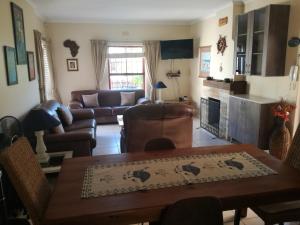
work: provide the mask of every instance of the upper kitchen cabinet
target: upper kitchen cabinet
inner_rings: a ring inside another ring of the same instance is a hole
[[[269,5],[269,6],[237,16],[237,24],[235,40],[235,70],[240,74],[266,76],[283,76],[285,72],[285,64],[289,18],[289,13],[290,7],[287,5]]]

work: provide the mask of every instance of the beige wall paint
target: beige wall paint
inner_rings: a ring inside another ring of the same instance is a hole
[[[228,46],[223,57],[216,54],[216,40],[219,34],[226,35],[226,36],[234,32],[232,25],[231,27],[233,16],[240,11],[230,6],[229,8],[223,9],[214,17],[193,25],[191,28],[192,35],[196,38],[200,38],[200,46],[212,45],[212,53],[211,76],[221,79],[228,77],[233,77],[233,63],[234,42],[228,37]],[[271,77],[247,76],[247,80],[249,84],[249,94],[278,99],[282,97],[292,102],[296,102],[297,96],[297,87],[294,89],[290,89],[289,76]],[[288,1],[280,0],[249,0],[245,6],[245,12],[259,8],[271,4],[284,4],[288,3],[292,5],[291,10],[288,37],[299,36],[300,22],[300,0],[294,0]],[[199,100],[201,95],[202,85],[202,79],[198,78],[198,59],[194,59],[191,66],[191,78],[190,82],[191,90],[191,95],[194,101],[199,105]],[[296,63],[297,48],[287,48],[286,71],[286,76],[291,65]],[[229,23],[223,27],[218,27],[218,19],[227,15],[229,18]],[[224,69],[222,73],[218,71],[218,67],[222,61]]]
[[[13,29],[10,5],[11,0],[0,0],[0,47],[1,45],[0,61],[0,118],[6,115],[11,115],[16,117],[20,117],[39,102],[38,81],[36,80],[29,82],[28,78],[27,65],[17,65],[18,79],[18,85],[8,86],[7,87],[5,64],[3,52],[3,46],[9,46],[14,47]],[[33,28],[44,32],[43,22],[36,16],[32,7],[24,0],[13,0],[16,4],[22,8],[23,12],[25,25],[26,45],[27,51],[35,51],[34,43]]]
[[[212,76],[216,79],[233,78],[233,59],[234,55],[233,26],[233,18],[234,14],[238,10],[236,6],[232,5],[221,10],[213,17],[203,21],[201,21],[191,26],[191,32],[194,38],[199,38],[200,40],[199,47],[206,46],[211,46],[211,71],[210,76]],[[191,64],[191,73],[190,86],[191,92],[190,94],[193,100],[197,105],[199,107],[202,88],[203,78],[198,78],[199,70],[199,58],[194,58]],[[219,34],[226,37],[227,47],[225,51],[223,57],[221,53],[217,54],[217,48],[216,44],[219,38]],[[218,19],[228,16],[228,23],[220,28],[218,25]],[[222,65],[222,70],[219,69]]]
[[[51,39],[53,52],[54,64],[54,69],[58,79],[58,87],[64,103],[67,104],[70,99],[70,93],[72,90],[89,89],[93,89],[96,87],[93,67],[91,59],[91,54],[90,39],[100,39],[118,43],[121,42],[140,42],[144,40],[163,40],[172,39],[191,38],[189,26],[178,25],[137,25],[133,24],[123,25],[119,24],[81,23],[48,23],[46,26],[49,38]],[[165,61],[160,61],[158,72],[158,80],[162,80],[169,87],[163,91],[163,99],[173,99],[178,97],[177,84],[174,79],[168,79],[165,74],[170,70],[171,63],[170,59]],[[189,90],[190,60],[174,60],[174,69],[181,69],[182,75],[178,80],[180,95],[189,95]],[[69,38],[76,41],[80,47],[78,56],[79,68],[79,72],[68,72],[66,66],[66,59],[71,57],[69,50],[63,47],[63,41]],[[104,90],[109,88],[107,75],[100,87]]]

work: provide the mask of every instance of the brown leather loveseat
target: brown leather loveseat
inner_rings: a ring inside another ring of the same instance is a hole
[[[138,105],[126,110],[123,117],[124,122],[124,126],[121,133],[121,152],[135,152],[147,150],[147,145],[154,140],[159,140],[164,139],[170,141],[172,144],[173,148],[187,148],[192,147],[192,126],[193,109],[191,106],[183,104],[149,104],[147,105]],[[160,149],[163,143],[157,145]]]
[[[110,123],[117,123],[117,115],[123,115],[124,111],[132,106],[121,106],[121,92],[135,92],[135,104],[145,104],[151,102],[145,98],[145,91],[140,89],[135,90],[87,90],[71,91],[71,101],[69,107],[73,109],[79,109],[86,108],[83,101],[82,95],[92,95],[98,93],[98,97],[99,107],[93,107],[97,124]]]
[[[73,119],[71,125],[67,125],[63,123],[60,119],[58,115],[57,110],[63,106],[60,103],[54,100],[49,100],[39,105],[34,108],[41,108],[43,109],[52,116],[61,121],[63,127],[64,133],[53,133],[53,131],[45,131],[44,140],[45,144],[47,148],[47,152],[73,151],[73,157],[84,156],[92,156],[92,150],[96,145],[96,123],[93,110],[89,109],[70,109]],[[31,134],[26,133],[26,129],[25,132],[26,136],[31,140],[32,144],[35,144],[35,137]]]

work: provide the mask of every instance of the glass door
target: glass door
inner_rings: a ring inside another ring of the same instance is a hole
[[[263,54],[264,41],[265,33],[266,12],[266,7],[258,10],[254,11],[253,25],[252,34],[252,39],[251,60],[251,74],[254,75],[262,75]]]
[[[237,34],[236,53],[236,73],[239,74],[245,74],[246,70],[246,52],[247,46],[248,26],[248,15],[246,14],[244,15],[239,15],[238,17]]]

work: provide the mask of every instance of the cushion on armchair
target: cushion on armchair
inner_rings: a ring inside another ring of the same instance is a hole
[[[64,124],[62,125],[71,125],[73,121],[73,117],[71,112],[68,107],[67,107],[63,105],[62,105],[58,108],[57,109],[57,113],[61,122]]]

